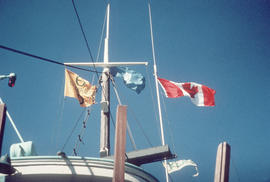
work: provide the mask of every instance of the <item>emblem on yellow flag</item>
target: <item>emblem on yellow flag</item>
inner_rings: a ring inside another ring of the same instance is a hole
[[[92,85],[86,80],[80,77],[72,71],[65,69],[65,87],[64,96],[73,97],[73,98],[77,98],[79,102],[81,107],[87,107],[93,104],[95,104],[96,86]]]

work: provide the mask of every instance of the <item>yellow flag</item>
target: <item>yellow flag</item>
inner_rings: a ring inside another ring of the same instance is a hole
[[[73,97],[73,98],[77,98],[79,102],[81,107],[87,107],[95,103],[96,87],[97,86],[92,86],[88,81],[78,76],[78,75],[74,73],[69,70],[65,69],[65,87],[64,96]]]

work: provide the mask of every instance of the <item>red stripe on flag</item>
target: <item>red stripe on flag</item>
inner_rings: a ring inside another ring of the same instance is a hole
[[[174,98],[184,96],[183,93],[180,88],[168,80],[160,78],[158,78],[158,79],[161,84],[163,88],[166,92],[167,97],[172,98]]]
[[[214,95],[216,92],[215,90],[210,88],[203,85],[202,84],[202,88],[204,99],[204,105],[207,106],[215,106],[215,100]]]

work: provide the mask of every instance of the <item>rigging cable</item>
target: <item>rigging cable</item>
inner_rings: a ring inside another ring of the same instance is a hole
[[[82,124],[82,127],[77,139],[77,142],[76,142],[74,147],[73,150],[75,156],[77,156],[77,152],[76,152],[78,149],[80,145],[80,143],[83,143],[84,145],[82,138],[83,140],[83,136],[86,128],[86,124],[89,118],[90,114],[90,108],[87,109],[87,114],[86,114]],[[85,110],[86,112],[86,109]]]
[[[132,109],[130,109],[131,113],[133,116],[136,123],[137,123],[141,130],[148,143],[151,147],[153,147],[152,143],[151,143],[149,138],[146,134],[146,133],[143,128],[140,122],[139,121],[136,117]]]
[[[92,62],[94,63],[94,61],[89,45],[84,31],[79,15],[77,9],[75,5],[74,0],[72,0],[73,7],[77,17],[78,22],[80,26],[81,31],[83,35],[87,48]],[[93,63],[93,67],[96,72],[97,78],[99,78],[99,76],[96,69],[95,65]]]
[[[100,38],[98,50],[96,59],[96,63],[99,59],[101,47],[103,41],[102,37],[103,39],[105,26],[106,20],[106,14],[105,14],[103,24],[102,26],[102,30]],[[95,79],[94,80],[95,77],[92,78],[92,83],[93,83]]]
[[[150,86],[150,91],[152,100],[153,108],[155,114],[154,114],[157,126],[159,126],[159,122],[157,116],[158,115],[157,110],[155,106],[156,106],[154,100],[155,102],[153,91],[153,87],[151,83],[149,73],[147,68],[145,68],[146,70],[147,79],[148,83]],[[161,135],[159,131],[158,130],[158,128],[155,129],[157,129],[157,134],[158,132],[160,137],[161,139]]]
[[[237,181],[240,182],[240,178],[237,167],[236,167],[233,156],[231,154],[231,159],[232,165],[233,167],[237,177]],[[231,172],[230,173],[231,175]]]
[[[77,17],[78,22],[80,26],[81,31],[83,35],[87,48],[92,62],[94,63],[93,57],[91,52],[90,47],[87,40],[82,24],[76,7],[74,1],[75,0],[72,0],[73,7]],[[106,13],[104,20],[102,32],[102,35],[101,36],[103,37],[105,21],[107,17],[107,15]],[[99,79],[98,83],[101,88],[101,93],[102,91],[104,96],[105,95],[104,93],[104,89],[102,89],[102,86],[100,81]],[[97,78],[101,79],[101,77],[99,78],[98,72],[96,72]],[[99,50],[100,52],[101,43],[100,41]],[[95,71],[96,69],[96,68],[94,64],[93,65]],[[111,111],[109,111],[110,113],[111,118],[112,118]],[[74,153],[76,156],[76,152],[74,148]],[[99,52],[97,58],[97,60],[99,56]],[[108,100],[108,98],[106,98],[104,99]],[[99,72],[102,73],[103,75],[103,72]],[[93,80],[94,82],[94,77]],[[114,122],[113,123],[114,125]]]
[[[59,109],[57,118],[58,118],[56,122],[54,123],[56,123],[53,133],[51,137],[51,143],[56,145],[55,146],[56,148],[58,147],[57,144],[57,140],[59,135],[59,131],[63,120],[64,106],[64,102],[65,104],[64,99],[63,92],[65,83],[65,79],[64,77],[62,78],[61,87],[59,91],[59,95],[58,104],[60,109]]]
[[[84,109],[79,116],[79,117],[76,122],[74,126],[73,127],[73,128],[70,133],[63,146],[61,149],[62,152],[65,148],[65,147],[69,141],[73,133],[77,127],[78,124],[83,114],[86,110],[87,109]]]
[[[139,121],[135,116],[134,112],[133,112],[132,108],[128,109],[130,110],[132,115],[133,115],[134,119],[139,126],[142,132],[148,143],[151,147],[153,146],[146,134],[146,133],[143,128]],[[121,103],[118,92],[117,91],[114,80],[112,80],[113,85],[115,93],[116,93],[117,99],[119,99],[118,102],[120,101],[120,103]],[[130,140],[132,135],[131,133]],[[127,100],[126,102],[128,103]]]
[[[93,71],[95,70],[86,69],[70,65],[65,65],[64,63],[60,62],[50,59],[39,56],[33,54],[18,50],[11,48],[1,45],[0,44],[0,48],[3,49],[13,52],[15,52],[15,53],[27,56],[41,60],[47,62],[57,64],[62,66],[66,66],[72,68],[81,70],[91,72],[102,73],[100,72],[95,71],[97,70]]]
[[[83,37],[85,41],[87,48],[89,54],[92,62],[94,63],[94,61],[89,44],[88,43],[84,30],[76,7],[74,1],[72,0],[72,4],[75,12],[76,14],[77,19],[80,26],[81,31],[83,35]],[[90,113],[90,109],[88,109],[88,112],[86,116],[84,117],[86,117],[83,122],[83,126],[79,135],[78,134],[78,139],[73,149],[73,152],[76,157],[77,153],[78,152],[76,152],[79,147],[80,146],[78,142],[82,142],[82,137],[83,137],[86,126],[86,121],[87,123]],[[99,55],[101,47],[101,42],[103,41],[100,41],[99,45],[98,52],[96,59],[96,62],[99,58]],[[103,37],[105,24],[106,16],[105,16],[103,25],[101,37],[102,37]],[[98,73],[103,73],[101,72],[96,72],[97,76],[98,79],[99,77]],[[95,77],[92,78],[92,84],[94,81]],[[94,70],[96,70],[95,64],[94,66]],[[77,120],[76,127],[78,123],[78,121]],[[100,83],[99,81],[99,86],[101,86]],[[101,40],[103,38],[99,39]],[[73,131],[72,132],[73,134]]]
[[[127,128],[128,134],[134,150],[138,150],[137,149],[133,135],[130,129],[130,127],[128,121],[127,122]],[[115,93],[119,104],[122,105],[118,92],[116,88],[116,86],[113,78],[111,74],[110,77],[110,78],[112,82],[114,91]]]
[[[172,132],[171,123],[169,119],[168,120],[169,116],[168,118],[167,108],[164,100],[164,96],[165,95],[161,94],[162,102],[166,118],[167,118],[166,120],[168,124],[169,132],[168,131],[169,135],[169,136],[172,142],[173,148],[173,153],[176,153],[175,143],[174,138],[172,133],[174,132]]]

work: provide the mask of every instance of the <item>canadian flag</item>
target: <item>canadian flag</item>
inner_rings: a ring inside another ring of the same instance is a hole
[[[178,83],[164,79],[160,78],[158,78],[159,82],[165,93],[168,98],[174,98],[184,96],[188,96],[195,105],[200,106],[215,106],[215,101],[214,96],[216,92],[215,90],[200,84],[192,82],[182,83]]]

